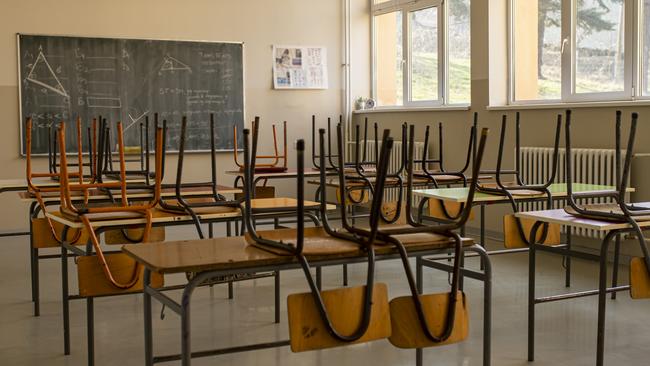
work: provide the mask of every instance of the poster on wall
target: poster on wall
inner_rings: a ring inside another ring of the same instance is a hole
[[[328,89],[327,61],[327,51],[325,47],[293,46],[285,46],[273,45],[273,59],[274,65],[273,69],[274,89]]]

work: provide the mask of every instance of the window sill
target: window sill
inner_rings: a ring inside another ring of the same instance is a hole
[[[636,100],[632,101],[628,100],[629,101],[610,101],[588,102],[559,102],[547,103],[515,104],[498,106],[487,106],[486,109],[494,111],[509,110],[522,110],[545,109],[558,109],[581,108],[593,108],[616,107],[627,107],[646,106],[650,106],[650,100]]]
[[[439,111],[465,111],[470,110],[471,105],[447,105],[443,106],[428,106],[426,107],[422,106],[418,107],[414,106],[405,106],[383,107],[378,107],[371,109],[362,109],[353,111],[354,114],[384,113],[399,112],[416,112]]]

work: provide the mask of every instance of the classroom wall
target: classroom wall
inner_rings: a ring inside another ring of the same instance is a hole
[[[489,68],[489,49],[495,48],[488,36],[488,28],[495,25],[488,24],[488,7],[494,5],[486,1],[471,1],[472,18],[471,29],[472,36],[471,75],[472,100],[471,107],[468,111],[424,111],[365,113],[354,113],[353,123],[362,123],[367,116],[369,122],[377,122],[383,127],[390,127],[394,136],[399,139],[400,124],[404,122],[415,123],[417,134],[416,140],[423,140],[425,126],[444,122],[444,156],[446,169],[462,168],[465,160],[468,139],[474,111],[479,113],[479,127],[488,127],[490,131],[483,167],[487,169],[495,169],[501,121],[501,116],[506,113],[510,121],[514,121],[515,111],[486,110],[490,97],[490,82],[499,83],[500,80],[488,80]],[[574,147],[607,148],[614,148],[614,124],[615,112],[618,108],[623,111],[628,126],[631,111],[639,112],[640,118],[637,133],[635,153],[650,153],[650,106],[620,107],[611,107],[589,107],[573,108],[572,143]],[[552,146],[557,113],[563,113],[565,109],[529,109],[521,111],[522,146]],[[505,204],[487,207],[486,224],[487,229],[494,232],[502,232],[502,215],[509,211]],[[637,166],[632,175],[637,177],[634,181],[641,191],[632,198],[636,200],[650,200],[649,190],[643,188],[650,183],[650,172],[646,169],[641,169]],[[511,168],[514,158],[514,129],[509,129],[506,148],[505,166]],[[370,55],[364,55],[352,60],[353,66],[361,64],[370,70]],[[478,227],[478,219],[468,225],[474,228]],[[365,96],[370,96],[370,85],[368,87]],[[367,28],[371,27],[367,18]]]
[[[340,0],[285,0],[272,2],[264,0],[195,0],[184,2],[173,0],[118,0],[108,1],[66,0],[3,0],[0,28],[0,109],[3,113],[0,141],[0,179],[24,178],[24,158],[19,156],[19,128],[16,43],[16,33],[139,38],[245,42],[246,121],[258,114],[264,123],[288,121],[289,149],[296,138],[311,138],[311,114],[321,117],[341,114],[342,9]],[[326,46],[328,53],[329,90],[278,91],[272,90],[272,59],[271,48],[273,44]],[[0,214],[3,218],[0,232],[27,228],[27,206],[19,203],[14,193],[0,194]],[[209,157],[204,154],[192,154],[186,158],[184,175],[190,179],[209,180]],[[219,153],[218,164],[220,170],[234,169],[232,153]],[[296,190],[286,184],[279,184],[279,193],[287,195]],[[168,161],[168,172],[175,171],[176,159],[172,156]],[[220,184],[232,184],[232,178],[219,174]],[[262,138],[261,149],[270,148],[269,139]],[[295,159],[292,154],[291,165],[295,166]],[[166,179],[173,179],[173,174],[168,174]],[[44,166],[41,160],[37,166]]]

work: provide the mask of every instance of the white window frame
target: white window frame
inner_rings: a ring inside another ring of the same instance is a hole
[[[447,10],[447,2],[443,0],[391,0],[378,4],[374,4],[374,0],[369,0],[371,9],[371,50],[372,60],[371,64],[372,98],[377,100],[376,52],[375,21],[376,16],[394,12],[402,12],[402,58],[403,86],[402,105],[394,105],[378,106],[377,109],[387,109],[417,107],[466,106],[470,103],[458,103],[450,104],[446,103],[449,90],[448,85],[448,65],[449,57],[446,47],[448,36],[448,23],[446,18]],[[416,11],[425,9],[437,6],[438,18],[438,100],[413,101],[411,90],[412,83],[411,79],[412,67],[410,25],[410,13]]]
[[[624,64],[624,90],[616,92],[586,93],[575,93],[576,67],[576,35],[577,13],[577,0],[562,0],[561,31],[562,48],[561,61],[561,99],[553,99],[515,100],[514,52],[514,27],[513,10],[514,2],[523,0],[508,0],[508,22],[508,101],[512,105],[574,103],[612,101],[631,101],[639,99],[650,99],[650,95],[642,96],[641,78],[642,64],[639,50],[642,44],[642,40],[639,31],[642,26],[640,19],[641,13],[641,0],[626,0],[623,5],[625,27],[624,32],[624,45],[625,49]]]

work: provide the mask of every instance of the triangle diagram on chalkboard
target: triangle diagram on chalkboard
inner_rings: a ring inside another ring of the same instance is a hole
[[[187,71],[192,72],[191,68],[186,64],[171,56],[165,56],[161,67],[159,72],[167,71],[171,72],[180,71]]]
[[[70,97],[69,96],[47,60],[42,52],[40,50],[36,60],[33,64],[26,78],[26,80],[33,83],[66,97]]]

